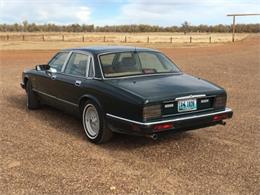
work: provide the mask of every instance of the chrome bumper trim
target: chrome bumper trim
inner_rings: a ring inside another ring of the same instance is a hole
[[[212,112],[213,113],[201,114],[195,114],[191,116],[181,117],[173,119],[164,120],[151,122],[141,122],[132,120],[117,116],[107,113],[106,116],[120,120],[136,124],[140,125],[147,126],[158,124],[172,122],[181,121],[186,120],[199,118],[221,114],[232,112],[232,109],[228,108],[227,107],[224,111]]]

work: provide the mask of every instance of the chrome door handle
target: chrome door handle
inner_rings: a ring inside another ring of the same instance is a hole
[[[76,80],[75,83],[76,86],[80,86],[81,85],[81,81],[80,80]]]
[[[57,79],[56,78],[56,75],[52,75],[51,78],[53,80]]]

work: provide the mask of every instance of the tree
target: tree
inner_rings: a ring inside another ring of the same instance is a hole
[[[190,27],[190,26],[188,22],[186,20],[182,25],[182,30],[184,33],[185,35],[188,31],[189,33]]]

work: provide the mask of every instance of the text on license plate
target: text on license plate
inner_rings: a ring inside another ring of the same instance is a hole
[[[187,100],[182,100],[178,101],[178,112],[182,112],[189,111],[197,110],[197,103],[196,99],[185,99]]]

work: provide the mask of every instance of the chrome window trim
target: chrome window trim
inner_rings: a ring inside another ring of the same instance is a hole
[[[34,91],[41,94],[49,97],[63,102],[69,104],[73,106],[78,107],[78,105],[74,103],[70,102],[69,101],[58,98],[55,96],[50,95],[48,94],[35,89],[31,89]]]
[[[136,75],[126,76],[116,77],[106,78],[103,73],[102,66],[101,68],[100,56],[103,55],[116,53],[129,52],[133,52],[134,50],[132,51],[122,51],[106,52],[97,54],[98,62],[100,70],[102,77],[103,80],[120,79],[128,78],[143,77],[151,76],[166,75],[174,75],[183,74],[181,70],[180,70],[178,66],[177,68],[181,71],[178,73],[164,73],[152,74],[140,75]],[[150,51],[153,52],[162,53],[164,55],[162,52],[158,51],[154,50],[156,51]],[[166,55],[165,56],[168,58]],[[174,64],[177,66],[175,63]]]
[[[60,73],[64,72],[66,66],[69,60],[72,53],[72,51],[70,51],[68,55],[66,60],[65,61],[61,70]]]
[[[89,68],[90,58],[93,58],[93,55],[91,53],[82,51],[70,51],[70,54],[68,59],[67,59],[65,64],[63,68],[62,69],[61,73],[65,74],[63,75],[67,75],[83,78],[88,78],[88,74]],[[85,76],[74,75],[72,74],[65,73],[65,70],[68,65],[70,59],[73,54],[80,54],[88,56],[88,61],[87,63]]]
[[[92,79],[96,78],[97,79],[95,76],[95,72],[96,74],[95,69],[94,59],[92,56],[89,62],[89,65],[87,78]],[[93,74],[94,75],[90,77],[89,74],[90,70],[89,72],[91,65],[90,61],[91,62],[92,61]]]
[[[200,118],[204,117],[211,116],[218,114],[222,114],[227,113],[233,111],[229,108],[225,108],[225,110],[223,111],[219,111],[211,113],[203,114],[197,114],[190,116],[181,117],[173,119],[169,119],[165,120],[150,122],[141,122],[132,120],[117,116],[112,114],[106,113],[106,116],[127,122],[133,123],[136,124],[145,126],[149,126],[164,123],[173,122],[186,120]]]
[[[60,51],[56,53],[51,59],[52,60],[49,60],[47,64],[49,65],[54,58],[61,53],[68,53],[68,54],[62,66],[61,71],[56,71],[58,72],[62,72],[64,67],[64,66],[69,58],[71,52],[67,51]]]

